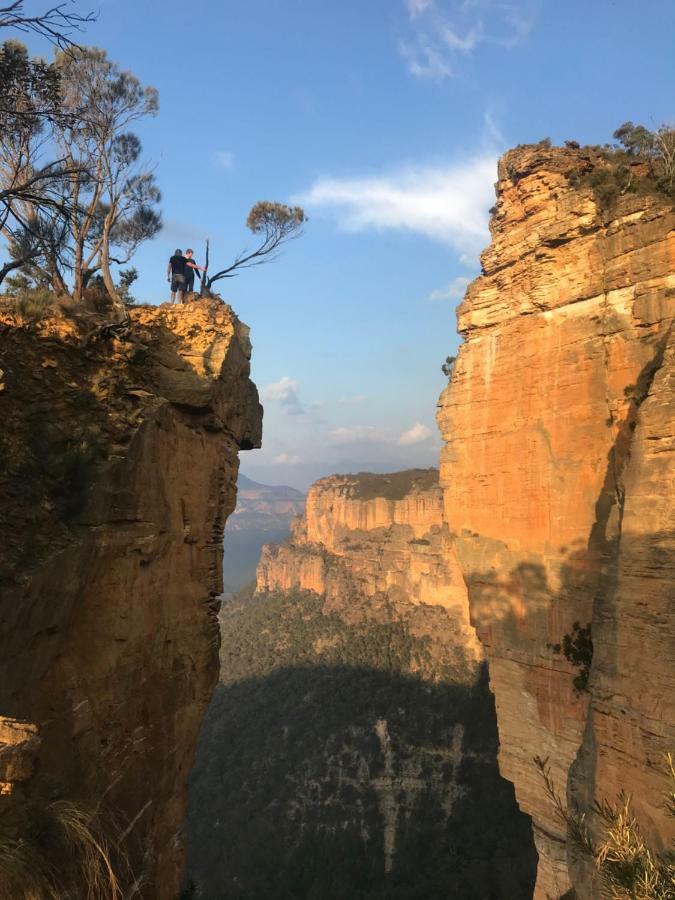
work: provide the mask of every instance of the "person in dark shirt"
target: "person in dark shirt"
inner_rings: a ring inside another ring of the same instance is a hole
[[[178,305],[182,305],[185,289],[187,260],[183,255],[181,249],[177,249],[169,261],[167,271],[167,280],[169,281],[171,290],[170,303],[173,305],[176,300]]]
[[[186,260],[186,267],[185,276],[186,280],[185,291],[186,295],[194,291],[194,286],[195,274],[200,270],[204,273],[206,271],[204,267],[199,266],[193,258],[194,252],[192,249],[187,249],[185,254]]]

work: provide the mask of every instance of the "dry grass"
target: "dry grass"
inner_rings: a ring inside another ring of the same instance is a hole
[[[116,840],[116,830],[104,828],[97,814],[76,803],[60,800],[39,808],[35,805],[22,809],[19,818],[14,817],[11,823],[0,821],[0,900],[126,900],[136,891],[125,889],[123,881],[130,882],[128,867]]]
[[[570,843],[585,857],[593,862],[598,876],[600,895],[605,900],[675,900],[675,852],[658,853],[649,846],[631,807],[631,797],[623,792],[619,795],[615,804],[605,801],[595,802],[592,812],[598,824],[592,832],[585,815],[568,809],[555,790],[547,759],[535,758],[535,762],[543,778],[547,795],[553,804],[559,819],[566,826]],[[665,768],[671,783],[665,801],[670,815],[675,817],[675,766],[669,753],[665,759]]]

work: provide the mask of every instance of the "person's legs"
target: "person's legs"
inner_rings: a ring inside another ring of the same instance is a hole
[[[175,298],[177,305],[182,305],[183,301],[184,281],[185,281],[184,276],[176,274],[172,277],[171,286],[171,304],[173,304]]]

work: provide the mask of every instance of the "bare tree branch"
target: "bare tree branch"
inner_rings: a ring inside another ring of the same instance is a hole
[[[83,30],[83,26],[96,20],[97,16],[93,11],[83,15],[75,12],[68,12],[69,2],[62,2],[36,15],[30,15],[24,10],[25,0],[16,0],[8,5],[0,7],[0,28],[14,28],[19,31],[26,33],[32,32],[46,38],[52,43],[63,49],[67,49],[75,44],[70,35],[74,32]]]
[[[289,207],[283,204],[261,201],[252,207],[247,220],[247,225],[252,232],[262,237],[260,245],[253,251],[243,250],[230,265],[205,280],[207,291],[217,281],[227,277],[234,277],[238,270],[253,267],[271,262],[278,258],[281,246],[287,242],[298,238],[302,233],[302,227],[307,218],[301,207]]]

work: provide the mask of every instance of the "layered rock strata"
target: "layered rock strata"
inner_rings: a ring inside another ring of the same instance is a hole
[[[558,791],[583,809],[595,798],[613,799],[621,788],[633,793],[637,815],[655,842],[673,835],[663,803],[662,753],[675,748],[673,576],[675,557],[675,444],[673,326],[675,311],[675,213],[660,195],[620,195],[609,209],[600,207],[587,178],[607,164],[597,151],[550,148],[539,145],[512,150],[500,161],[491,245],[482,255],[482,274],[470,286],[457,314],[463,341],[450,384],[439,400],[438,424],[445,440],[440,466],[446,518],[469,593],[471,616],[487,655],[499,721],[501,773],[514,783],[519,804],[533,819],[540,858],[536,898],[560,897],[574,884],[580,897],[593,896],[586,874],[577,866],[531,759],[548,756]],[[591,626],[594,650],[587,691],[576,692],[572,680],[580,671],[553,649],[575,624]]]
[[[0,506],[0,716],[0,770],[3,822],[11,821],[12,809],[62,798],[113,817],[122,831],[124,852],[146,898],[175,900],[182,868],[180,829],[185,807],[184,782],[189,771],[199,726],[218,676],[217,598],[222,589],[221,549],[224,523],[235,504],[239,450],[260,446],[261,410],[249,373],[250,346],[247,329],[225,304],[206,300],[183,308],[134,308],[127,327],[110,328],[64,316],[28,324],[5,307],[0,315],[2,388],[0,395],[1,442]]]
[[[354,476],[332,476],[316,482],[308,491],[305,515],[294,520],[290,542],[263,547],[257,573],[257,591],[308,590],[325,597],[327,611],[339,609],[349,616],[348,598],[352,596],[431,606],[439,606],[451,611],[454,625],[461,633],[463,650],[475,665],[482,660],[482,651],[469,621],[466,589],[443,518],[443,500],[438,485],[438,471],[416,470],[384,476],[366,474]]]

